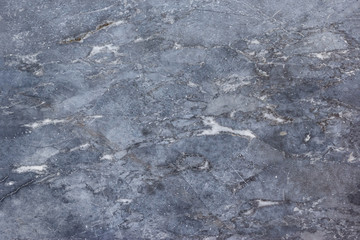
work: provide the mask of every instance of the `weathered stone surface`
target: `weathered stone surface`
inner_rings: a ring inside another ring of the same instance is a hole
[[[0,239],[273,239],[360,239],[360,2],[356,0],[340,1],[307,0],[303,1],[199,0],[166,1],[162,0],[101,0],[46,1],[42,0],[1,0],[0,8]]]

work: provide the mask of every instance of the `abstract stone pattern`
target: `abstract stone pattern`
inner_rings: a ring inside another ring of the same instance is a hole
[[[360,1],[356,0],[277,0],[180,0],[176,1],[156,0],[1,0],[0,8],[0,239],[214,239],[243,240],[292,239],[307,240],[360,239]]]

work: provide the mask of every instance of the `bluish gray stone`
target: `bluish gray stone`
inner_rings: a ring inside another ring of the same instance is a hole
[[[359,239],[360,231],[360,2],[356,0],[253,1],[249,0],[181,0],[177,1],[153,0],[140,1],[94,0],[51,1],[39,0],[1,0],[0,8],[0,239],[260,239],[297,239],[304,240]]]

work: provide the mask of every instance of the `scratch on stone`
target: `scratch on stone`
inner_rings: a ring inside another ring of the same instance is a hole
[[[79,15],[88,14],[99,12],[104,11],[105,11],[113,7],[114,6],[116,5],[114,4],[113,4],[109,6],[104,8],[98,9],[91,11],[85,12],[81,12],[73,16]]]
[[[277,205],[280,203],[276,201],[264,200],[259,199],[254,201],[256,202],[258,208],[263,207],[265,207]]]
[[[33,172],[39,174],[43,173],[46,170],[47,166],[48,165],[40,165],[36,166],[22,166],[17,168],[13,170],[14,172],[18,173]]]
[[[79,150],[83,151],[84,150],[88,149],[91,145],[88,143],[84,143],[86,144],[83,144],[79,146],[75,147],[71,149],[70,148],[70,152],[76,151]]]
[[[114,156],[110,154],[106,154],[104,155],[99,159],[102,160],[113,160]]]
[[[91,57],[99,53],[104,52],[110,52],[115,54],[116,56],[118,49],[119,51],[119,47],[115,46],[112,44],[106,44],[108,45],[98,46],[93,46],[92,50],[89,55],[89,57]]]
[[[124,204],[128,204],[132,202],[134,200],[130,199],[117,199],[116,202],[123,203]]]
[[[25,127],[29,127],[34,129],[42,127],[48,125],[55,125],[61,123],[67,122],[67,120],[65,119],[44,119],[44,120],[32,123],[22,125]]]
[[[244,179],[234,167],[230,165],[230,166],[236,173],[246,185],[248,185],[247,181]]]
[[[331,53],[327,52],[322,52],[320,53],[311,53],[310,55],[311,57],[315,57],[320,59],[323,60],[327,59],[331,57]]]
[[[353,152],[351,152],[349,156],[347,161],[351,163],[354,162],[355,162],[356,158],[353,156]]]
[[[279,117],[274,116],[272,113],[264,113],[264,118],[274,121],[278,123],[284,123],[285,121],[285,120]]]
[[[235,130],[228,127],[225,127],[220,125],[211,117],[207,117],[203,118],[203,123],[206,125],[211,127],[211,129],[203,130],[200,134],[199,132],[198,136],[209,135],[215,135],[223,133],[228,133],[252,139],[257,137],[249,130]]]

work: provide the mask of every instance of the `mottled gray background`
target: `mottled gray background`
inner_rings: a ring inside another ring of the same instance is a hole
[[[360,239],[360,2],[356,0],[183,0],[176,1],[155,0],[0,0],[0,239],[245,239],[294,239],[307,240]]]

